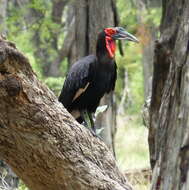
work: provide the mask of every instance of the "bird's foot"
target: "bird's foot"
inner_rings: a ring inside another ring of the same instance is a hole
[[[97,137],[102,140],[102,137],[101,139],[100,135],[104,128],[99,128],[101,129],[96,128],[95,123],[94,125],[93,117],[91,113],[85,110],[83,110],[82,113],[83,119],[84,117],[84,122],[82,124],[87,128],[88,128],[90,132],[91,132],[94,137]]]
[[[100,129],[97,129],[97,131],[95,126],[91,128],[92,127],[88,127],[88,125],[84,122],[83,121],[83,125],[90,131],[93,136],[100,139],[101,141],[102,139],[100,135],[102,131],[104,128]]]
[[[98,135],[100,135],[104,129],[105,128],[100,128],[98,129],[97,129],[95,133]]]
[[[94,127],[90,129],[90,130],[94,137],[96,137],[103,141],[102,136],[101,138],[101,133],[104,129],[105,128],[96,129],[95,125]]]

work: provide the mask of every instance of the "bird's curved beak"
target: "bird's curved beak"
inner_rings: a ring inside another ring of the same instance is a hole
[[[120,27],[117,27],[116,29],[117,33],[112,36],[114,40],[125,40],[132,41],[138,43],[139,43],[139,40],[133,35],[127,32],[124,28]]]

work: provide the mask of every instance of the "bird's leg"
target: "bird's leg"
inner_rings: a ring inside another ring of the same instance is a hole
[[[98,137],[96,134],[96,130],[94,124],[94,122],[92,116],[88,111],[84,110],[82,111],[81,112],[81,116],[83,117],[85,125],[91,132],[93,135],[93,136]]]
[[[89,118],[86,110],[82,110],[81,113],[82,118],[83,117],[86,128],[87,126],[90,130],[90,119]]]
[[[96,131],[95,123],[94,122],[92,113],[88,112],[87,111],[90,122],[92,131],[91,129],[91,131],[93,135],[93,136],[97,137],[101,140],[103,141],[103,139],[99,136],[101,135],[99,135],[101,131],[101,129],[99,133],[98,133],[97,129]]]
[[[92,113],[91,113],[87,111],[89,119],[90,120],[91,128],[94,132],[96,135],[96,130],[93,118]]]

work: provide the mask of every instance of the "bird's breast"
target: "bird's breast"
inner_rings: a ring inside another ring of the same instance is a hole
[[[93,77],[85,87],[81,89],[79,89],[75,96],[73,101],[72,104],[72,110],[76,108],[79,110],[87,109],[87,110],[91,112],[95,112],[96,109],[99,104],[100,100],[103,96],[103,95],[111,90],[112,85],[113,81],[112,80],[114,74],[115,76],[115,68],[110,69],[105,69],[105,67],[100,67],[95,70],[94,69]]]
[[[111,67],[106,68],[104,67],[99,67],[92,82],[91,87],[92,88],[97,91],[101,94],[102,92],[102,95],[101,96],[108,91],[111,87],[112,83],[112,79],[115,74],[115,70],[113,66]]]

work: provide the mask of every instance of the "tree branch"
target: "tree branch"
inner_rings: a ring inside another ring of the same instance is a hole
[[[68,190],[77,189],[88,190],[92,189],[115,190],[128,190],[132,189],[123,175],[119,171],[113,156],[102,141],[94,136],[84,127],[78,124],[57,100],[54,94],[38,80],[25,56],[16,49],[10,42],[0,39],[0,155],[11,167],[14,171],[25,183],[31,190],[47,190],[45,189],[57,190],[61,189]]]

